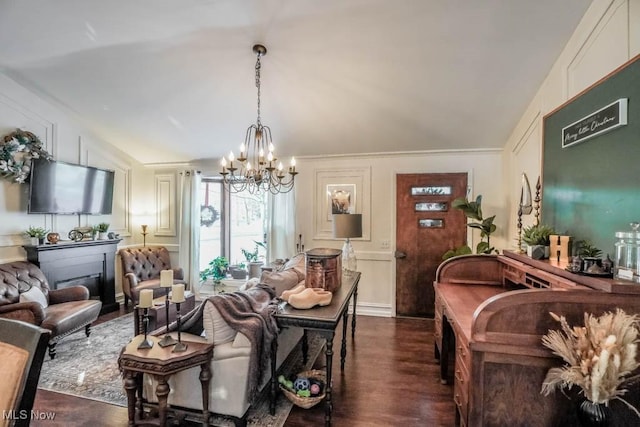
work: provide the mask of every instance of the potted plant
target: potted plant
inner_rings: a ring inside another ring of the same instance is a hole
[[[98,236],[99,230],[97,225],[93,225],[95,226],[91,226],[89,231],[92,240],[96,240],[96,239]]]
[[[581,270],[585,272],[600,271],[601,259],[602,250],[593,245],[589,240],[581,240],[577,242],[577,254],[581,262]]]
[[[478,195],[475,201],[469,201],[466,197],[453,200],[451,204],[452,208],[462,210],[467,218],[477,221],[468,223],[468,227],[480,230],[481,241],[476,245],[476,253],[481,254],[490,254],[497,251],[490,244],[490,235],[495,232],[497,227],[493,223],[495,219],[495,215],[488,218],[483,218],[483,214],[481,208],[482,196]],[[467,245],[449,250],[443,255],[442,259],[445,260],[454,256],[470,254],[474,251]]]
[[[550,313],[553,318],[561,324],[561,330],[550,330],[542,339],[542,344],[564,360],[564,366],[549,369],[543,382],[541,393],[547,396],[556,389],[570,389],[576,386],[583,398],[578,405],[578,417],[583,425],[605,425],[610,401],[620,400],[640,418],[640,412],[622,397],[627,391],[625,386],[638,379],[638,375],[632,375],[640,365],[636,357],[638,339],[640,335],[637,315],[627,315],[622,309],[617,309],[615,313],[608,312],[598,317],[588,313],[584,313],[584,327],[570,326],[565,317]],[[592,414],[599,413],[599,423],[590,424]]]
[[[545,259],[549,257],[550,235],[556,234],[554,229],[547,225],[540,224],[527,227],[523,230],[522,239],[527,244],[527,255],[535,259]]]
[[[241,262],[234,265],[230,265],[228,269],[229,272],[234,279],[245,279],[247,275],[247,267],[245,262]]]
[[[246,259],[249,278],[259,277],[261,272],[261,266],[263,265],[263,261],[259,260],[259,248],[261,247],[266,250],[266,245],[262,242],[254,241],[255,245],[254,250],[250,251],[243,248],[241,250]]]
[[[223,256],[218,256],[209,262],[207,266],[204,270],[200,271],[200,278],[201,282],[205,282],[209,279],[212,279],[214,286],[214,291],[216,290],[216,286],[220,284],[221,280],[226,277],[228,265],[229,265],[228,260]]]
[[[102,222],[104,223],[100,223],[95,227],[97,227],[98,235],[98,240],[106,240],[108,239],[107,234],[110,224],[108,223]]]
[[[46,236],[49,231],[41,227],[36,227],[30,226],[25,232],[26,235],[30,237],[30,241],[31,245],[43,244]]]

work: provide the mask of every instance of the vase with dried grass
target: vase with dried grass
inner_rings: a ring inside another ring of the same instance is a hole
[[[577,386],[584,399],[578,406],[578,417],[583,425],[591,425],[604,426],[608,425],[609,404],[611,400],[618,400],[622,402],[640,418],[640,412],[623,398],[627,391],[627,385],[638,379],[639,375],[633,375],[640,365],[636,358],[638,339],[640,333],[637,315],[629,315],[619,308],[614,313],[608,312],[598,317],[588,313],[584,313],[584,326],[570,326],[565,317],[550,313],[553,318],[561,324],[561,330],[552,330],[542,338],[542,343],[563,359],[565,363],[562,367],[554,367],[549,370],[543,383],[541,393],[547,396],[557,388],[564,390]]]

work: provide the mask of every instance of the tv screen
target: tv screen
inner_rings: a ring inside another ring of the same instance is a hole
[[[32,164],[28,206],[28,213],[49,214],[112,214],[112,208],[114,177],[113,171],[57,161],[48,161],[41,159],[34,159]]]

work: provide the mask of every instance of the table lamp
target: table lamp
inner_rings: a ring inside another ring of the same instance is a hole
[[[345,242],[342,249],[342,271],[347,274],[357,271],[357,260],[352,245],[351,247],[350,238],[362,237],[362,214],[333,214],[333,238],[346,238]]]

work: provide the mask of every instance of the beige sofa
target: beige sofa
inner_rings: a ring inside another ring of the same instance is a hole
[[[202,326],[205,330],[201,336],[182,332],[182,340],[193,341],[213,342],[215,346],[211,369],[212,376],[210,385],[209,412],[235,417],[236,425],[245,425],[247,411],[251,404],[248,394],[249,371],[251,347],[250,340],[243,334],[232,329],[211,301],[206,299],[201,312]],[[196,367],[178,373],[170,377],[168,382],[171,390],[168,399],[168,405],[196,411],[202,411],[201,387],[199,378],[200,368]],[[285,290],[295,286],[304,278],[304,270],[301,266],[305,260],[303,255],[302,259],[295,258],[280,272],[265,272],[260,281],[269,284],[278,296]],[[279,367],[303,336],[303,330],[299,328],[287,328],[279,331],[277,338],[277,349],[276,366]],[[143,395],[148,402],[157,403],[155,392],[157,381],[146,374],[143,383]],[[271,377],[270,369],[265,369],[259,382],[259,389],[263,389]],[[194,331],[199,330],[189,325],[195,323],[195,315],[190,318],[185,317],[185,328],[190,328]],[[175,338],[177,333],[172,333]]]

